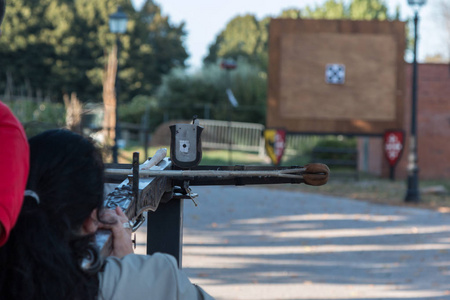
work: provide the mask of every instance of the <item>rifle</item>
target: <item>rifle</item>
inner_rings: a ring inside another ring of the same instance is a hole
[[[119,184],[105,198],[105,207],[112,209],[119,205],[130,220],[133,233],[145,222],[144,212],[148,212],[147,229],[147,238],[152,243],[147,243],[147,254],[158,252],[169,253],[175,257],[181,267],[183,199],[191,199],[195,204],[195,199],[198,195],[192,192],[190,186],[213,185],[259,185],[288,183],[295,184],[303,183],[314,186],[323,185],[328,181],[329,169],[326,165],[317,163],[309,164],[302,167],[296,166],[282,167],[260,166],[199,166],[202,154],[201,147],[201,133],[203,128],[199,126],[198,120],[194,119],[193,124],[178,124],[170,126],[171,136],[170,157],[166,157],[167,150],[163,148],[157,151],[155,155],[139,166],[139,152],[134,152],[132,164],[106,164],[105,174],[107,183]],[[110,232],[105,229],[96,233],[96,239],[102,255],[106,256],[112,251],[112,237]]]

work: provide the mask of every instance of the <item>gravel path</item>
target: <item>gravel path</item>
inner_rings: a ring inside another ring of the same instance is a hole
[[[450,299],[450,215],[428,210],[381,205],[335,197],[255,187],[192,187],[199,195],[197,208],[189,201],[185,201],[183,267],[193,282],[200,285],[218,300],[227,299],[241,300],[291,299]],[[145,251],[142,244],[139,251]]]

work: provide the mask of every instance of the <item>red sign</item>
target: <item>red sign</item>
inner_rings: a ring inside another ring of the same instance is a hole
[[[401,155],[403,149],[404,141],[404,135],[403,131],[386,131],[384,135],[384,151],[389,163],[391,167],[394,167],[398,161]]]

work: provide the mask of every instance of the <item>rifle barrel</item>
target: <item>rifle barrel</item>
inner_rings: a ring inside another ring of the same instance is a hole
[[[156,177],[163,176],[161,177],[180,178],[205,177],[227,178],[244,177],[276,177],[289,178],[302,179],[306,168],[291,168],[293,169],[273,170],[249,171],[241,171],[215,170],[143,170],[139,172],[139,177]],[[132,174],[131,170],[123,169],[105,169],[105,174],[110,175],[122,175],[127,176]]]

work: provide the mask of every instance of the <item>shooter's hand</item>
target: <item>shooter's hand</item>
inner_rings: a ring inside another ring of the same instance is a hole
[[[101,220],[105,222],[99,224],[99,229],[108,229],[112,231],[113,241],[113,247],[112,251],[110,255],[120,258],[129,254],[134,253],[133,248],[131,237],[132,231],[129,225],[129,221],[127,217],[123,212],[121,208],[117,206],[115,210],[105,210],[101,216]]]

